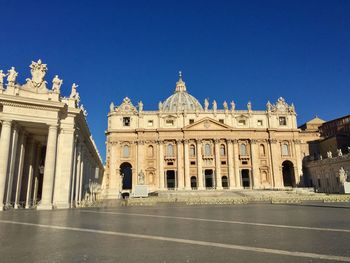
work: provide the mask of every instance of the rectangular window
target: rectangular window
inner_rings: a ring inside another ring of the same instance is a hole
[[[246,124],[246,121],[244,120],[239,120],[238,123],[238,125],[243,126],[247,125]]]
[[[222,166],[223,165],[226,165],[226,161],[221,161]]]
[[[153,126],[153,120],[148,120],[148,126],[151,127]]]
[[[194,123],[194,119],[190,119],[189,122],[189,124],[193,124]]]
[[[282,126],[286,126],[287,125],[286,118],[287,117],[279,117],[279,125]]]
[[[173,165],[173,162],[167,162],[167,166],[168,164],[169,166]]]
[[[130,117],[123,117],[123,126],[130,126]]]
[[[190,163],[191,165],[195,165],[197,163],[195,161],[191,161]]]
[[[257,122],[257,126],[263,126],[263,121],[262,120],[258,120]]]
[[[219,122],[223,124],[224,124],[224,119],[219,119]]]
[[[166,121],[166,125],[169,126],[173,126],[174,124],[174,120],[170,119],[167,119]]]

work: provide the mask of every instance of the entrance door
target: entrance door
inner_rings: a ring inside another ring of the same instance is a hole
[[[282,167],[283,181],[285,187],[294,187],[295,185],[294,167],[292,162],[290,161],[285,161],[282,163]]]
[[[205,187],[208,188],[212,188],[214,187],[213,178],[213,170],[211,169],[206,169],[205,172]]]
[[[243,188],[250,188],[250,182],[249,169],[243,169],[241,170],[242,182]]]
[[[130,163],[126,162],[125,162],[120,165],[120,172],[122,177],[123,175],[122,188],[124,190],[131,190],[132,188],[132,167]]]
[[[167,188],[170,189],[175,189],[176,185],[175,175],[175,171],[173,170],[167,170],[166,172]]]

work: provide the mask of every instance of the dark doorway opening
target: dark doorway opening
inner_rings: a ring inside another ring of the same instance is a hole
[[[222,176],[222,186],[225,190],[226,189],[229,187],[228,181],[228,177],[226,176]]]
[[[242,182],[243,188],[250,188],[250,180],[249,169],[243,169],[241,170]]]
[[[213,170],[211,169],[206,169],[205,172],[205,187],[208,188],[212,188],[214,187],[213,176]]]
[[[191,182],[191,187],[192,189],[196,189],[197,187],[197,178],[194,176],[193,176],[190,178]]]
[[[282,165],[283,183],[285,187],[295,187],[295,181],[294,170],[294,166],[292,162],[290,161],[284,161],[282,164]]]
[[[130,163],[126,162],[125,162],[120,165],[120,171],[122,178],[123,176],[122,185],[122,189],[124,190],[128,190],[132,189],[132,166]]]
[[[167,188],[170,189],[175,189],[176,185],[175,175],[175,171],[173,170],[167,170],[166,172]]]

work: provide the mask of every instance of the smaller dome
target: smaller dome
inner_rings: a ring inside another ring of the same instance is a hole
[[[180,71],[179,73],[179,79],[177,83],[176,84],[175,93],[166,99],[163,104],[162,109],[163,111],[168,112],[185,111],[183,110],[190,111],[203,110],[202,106],[197,99],[188,93],[186,87],[185,83],[182,79],[182,75]]]

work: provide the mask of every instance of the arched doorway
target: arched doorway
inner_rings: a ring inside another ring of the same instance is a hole
[[[213,170],[211,169],[206,169],[205,172],[205,187],[208,188],[212,188],[214,187],[213,178]]]
[[[243,188],[250,188],[250,180],[249,169],[242,169],[241,172],[242,182]]]
[[[122,189],[125,190],[127,189],[128,190],[132,189],[132,166],[130,163],[126,162],[125,162],[120,165],[120,173],[123,178],[122,185]]]
[[[167,170],[166,173],[166,179],[167,183],[166,181],[167,187],[169,189],[175,189],[176,185],[175,175],[175,171],[173,170]]]
[[[197,178],[194,176],[193,175],[190,179],[191,183],[191,187],[192,189],[196,189],[197,187]]]
[[[225,189],[227,189],[229,185],[228,184],[228,177],[226,176],[222,176],[222,187]]]
[[[284,187],[295,187],[295,181],[294,170],[294,166],[292,162],[287,160],[282,163],[282,167],[283,181]]]

